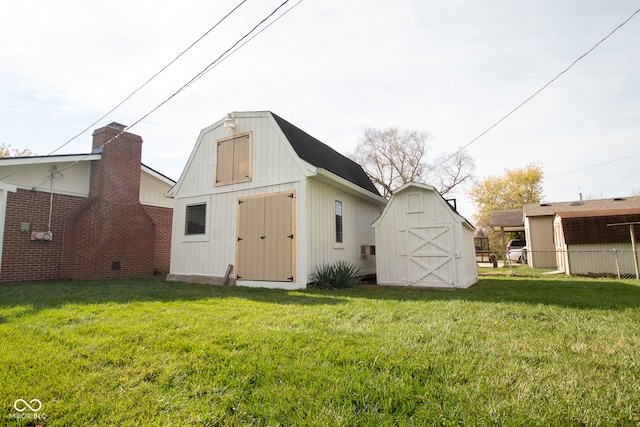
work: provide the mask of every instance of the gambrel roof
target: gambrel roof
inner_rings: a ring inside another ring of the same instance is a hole
[[[296,153],[301,159],[315,166],[326,170],[380,197],[380,193],[359,164],[346,157],[287,121],[272,112],[271,113],[273,117]]]

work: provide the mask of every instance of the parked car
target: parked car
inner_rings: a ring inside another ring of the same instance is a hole
[[[514,239],[509,241],[506,251],[508,260],[513,261],[517,261],[515,262],[522,263],[526,258],[526,241],[521,239]],[[522,253],[524,249],[524,254]]]

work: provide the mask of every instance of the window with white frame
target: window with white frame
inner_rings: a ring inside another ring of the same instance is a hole
[[[343,243],[343,206],[341,201],[337,200],[335,202],[335,239],[336,243]]]

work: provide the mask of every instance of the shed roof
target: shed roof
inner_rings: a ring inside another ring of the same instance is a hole
[[[491,211],[490,216],[490,223],[489,225],[495,229],[507,231],[520,231],[524,230],[523,211],[522,209],[512,209],[510,210]]]
[[[359,164],[346,157],[292,124],[272,112],[271,114],[298,156],[303,160],[315,166],[326,170],[380,197],[380,193]]]
[[[566,244],[573,244],[614,243],[628,243],[630,240],[629,228],[622,226],[610,226],[610,224],[624,224],[640,222],[640,208],[635,209],[609,210],[586,212],[558,212],[557,216],[561,218]],[[634,230],[635,239],[640,239],[640,227]]]
[[[631,197],[621,197],[602,199],[561,202],[548,202],[536,204],[528,204],[523,207],[524,215],[528,217],[543,216],[553,216],[558,212],[577,212],[600,211],[635,208],[640,208],[640,196],[633,196]]]
[[[448,201],[431,185],[414,182],[408,182],[395,190],[380,216],[376,219],[372,225],[376,228],[380,224],[395,200],[397,195],[408,189],[412,188],[432,192],[436,194],[442,205],[447,207],[452,217],[465,226],[472,230],[476,229],[464,216],[460,215]]]

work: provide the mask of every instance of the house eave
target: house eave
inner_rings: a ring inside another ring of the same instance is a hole
[[[89,154],[77,154],[65,155],[43,156],[10,157],[0,159],[0,166],[17,166],[39,164],[46,164],[63,162],[68,163],[87,161],[100,160],[102,156],[98,153],[93,153]]]
[[[164,183],[173,187],[176,183],[176,181],[175,181],[170,178],[151,168],[143,164],[141,164],[141,170],[145,172]]]
[[[363,197],[379,204],[382,206],[386,205],[387,200],[381,196],[374,194],[347,180],[323,168],[316,168],[316,173],[315,177],[319,178],[319,181],[327,180],[333,183],[347,188],[349,192],[360,197]]]

